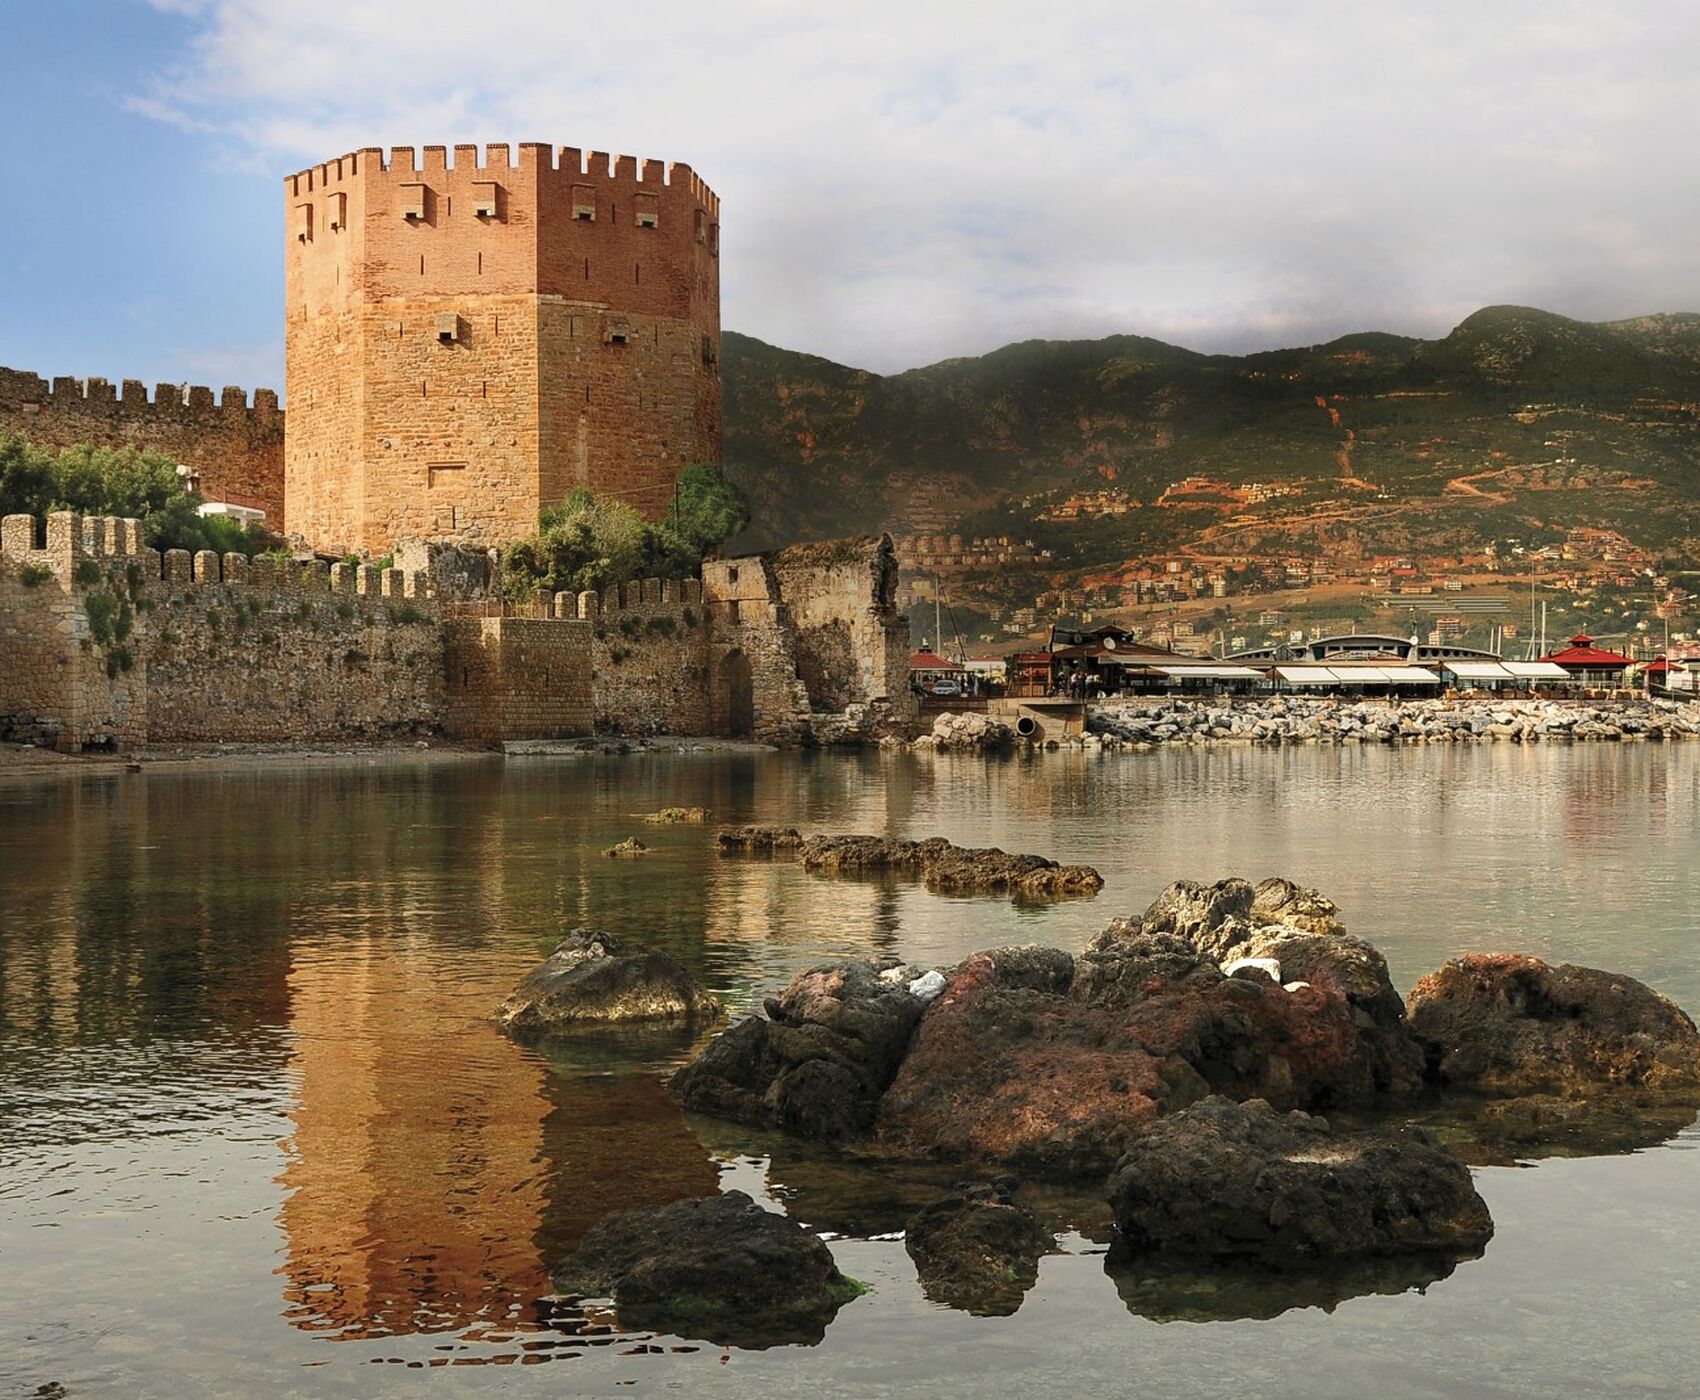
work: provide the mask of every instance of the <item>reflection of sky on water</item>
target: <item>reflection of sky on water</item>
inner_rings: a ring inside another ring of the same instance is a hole
[[[1130,1316],[1085,1237],[1045,1264],[1020,1314],[1000,1322],[938,1311],[921,1298],[900,1243],[847,1240],[834,1248],[876,1291],[844,1311],[820,1348],[719,1360],[717,1351],[624,1357],[594,1334],[539,1342],[536,1301],[549,1265],[608,1209],[710,1189],[717,1160],[755,1153],[736,1176],[814,1221],[888,1223],[916,1190],[708,1128],[699,1141],[659,1089],[659,1071],[688,1051],[676,1036],[535,1049],[513,1045],[487,1025],[488,1010],[563,928],[590,923],[669,948],[742,1008],[816,958],[884,948],[927,963],[1018,940],[1078,947],[1112,915],[1139,910],[1170,877],[1283,872],[1322,887],[1385,950],[1401,986],[1465,947],[1509,947],[1622,969],[1700,1007],[1691,879],[1700,862],[1700,747],[1491,748],[1226,750],[1001,762],[872,754],[385,766],[114,775],[0,789],[0,1269],[0,1384],[151,1393],[380,1393],[407,1385],[408,1363],[556,1361],[540,1370],[457,1370],[468,1387],[491,1375],[553,1394],[682,1383],[698,1394],[868,1390],[1098,1393],[1131,1373],[1172,1394],[1359,1392],[1367,1365],[1390,1394],[1679,1393],[1696,1366],[1689,1243],[1700,1231],[1694,1131],[1650,1153],[1481,1174],[1500,1231],[1488,1254],[1421,1294],[1358,1298],[1262,1323],[1160,1324]],[[1108,882],[1099,898],[1040,907],[929,895],[917,882],[820,879],[786,863],[717,859],[705,828],[641,826],[640,815],[665,805],[708,805],[721,820],[949,838],[1098,864]],[[655,848],[642,862],[606,861],[599,849],[636,832]],[[1054,1201],[1059,1222],[1091,1210]]]

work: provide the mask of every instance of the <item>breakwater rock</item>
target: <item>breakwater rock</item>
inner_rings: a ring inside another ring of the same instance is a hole
[[[542,963],[528,972],[497,1012],[498,1025],[518,1034],[543,1034],[585,1026],[622,1022],[677,1020],[719,1014],[722,1005],[716,997],[698,987],[678,961],[659,951],[629,948],[609,933],[575,928]]]
[[[1382,1255],[1480,1253],[1493,1234],[1492,1218],[1473,1184],[1469,1170],[1420,1128],[1365,1134],[1336,1134],[1324,1119],[1301,1113],[1278,1113],[1267,1104],[1212,1097],[1157,1122],[1136,1138],[1108,1181],[1108,1196],[1118,1230],[1112,1252],[1122,1259],[1147,1255],[1253,1262],[1276,1268]]]
[[[726,1194],[615,1213],[591,1229],[578,1250],[555,1268],[553,1280],[558,1293],[613,1299],[622,1327],[650,1329],[749,1348],[819,1341],[840,1306],[862,1290],[840,1273],[827,1246],[798,1223],[761,1208],[743,1191]]]
[[[1231,703],[1171,699],[1108,701],[1090,707],[1087,734],[1071,742],[1079,746],[1114,748],[1209,742],[1360,744],[1489,742],[1658,741],[1700,737],[1700,704],[1664,701],[1584,702],[1537,699],[1433,699],[1348,701],[1285,696],[1237,700]]]
[[[1005,852],[996,848],[960,848],[940,836],[919,841],[864,835],[819,835],[802,837],[792,828],[741,827],[718,833],[718,853],[729,856],[791,853],[804,868],[817,873],[851,875],[891,873],[920,877],[929,888],[942,893],[1003,893],[1034,900],[1095,894],[1103,885],[1102,876],[1088,866],[1066,866],[1037,855]]]

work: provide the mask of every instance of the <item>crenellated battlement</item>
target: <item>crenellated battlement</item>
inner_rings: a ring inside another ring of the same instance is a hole
[[[186,414],[233,414],[270,419],[281,415],[275,390],[260,388],[250,392],[237,386],[227,386],[217,392],[205,386],[156,382],[151,393],[141,380],[125,379],[118,385],[102,377],[54,376],[51,381],[36,373],[0,367],[0,417],[50,411],[75,411],[104,408],[130,413],[177,417]]]
[[[592,183],[650,191],[682,188],[717,218],[720,199],[688,164],[535,142],[424,146],[366,147],[285,176],[286,193],[293,198],[331,191],[361,176],[413,177],[454,172],[547,172],[575,176]]]
[[[429,576],[425,572],[260,555],[251,559],[240,553],[175,549],[160,551],[143,545],[140,519],[55,512],[44,518],[19,513],[0,518],[0,559],[47,568],[64,583],[76,581],[81,563],[116,560],[140,566],[142,580],[173,585],[204,584],[240,584],[257,589],[296,594],[311,593],[391,599],[426,600],[433,596]]]

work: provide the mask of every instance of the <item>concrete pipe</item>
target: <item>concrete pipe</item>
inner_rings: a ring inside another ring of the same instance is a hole
[[[1015,725],[1015,732],[1020,738],[1030,740],[1041,737],[1041,728],[1036,718],[1028,714],[1020,714],[1017,719]]]

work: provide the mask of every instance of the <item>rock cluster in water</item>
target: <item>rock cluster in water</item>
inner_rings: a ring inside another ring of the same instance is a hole
[[[1139,918],[1116,920],[1077,958],[1060,949],[1021,947],[977,953],[927,984],[918,968],[889,957],[822,964],[800,975],[765,1011],[726,1032],[672,1079],[671,1091],[687,1108],[819,1138],[891,1158],[996,1163],[1052,1179],[1108,1179],[1120,1258],[1238,1260],[1260,1266],[1480,1251],[1492,1225],[1464,1167],[1419,1129],[1347,1135],[1314,1114],[1349,1109],[1405,1115],[1438,1093],[1514,1096],[1526,1123],[1569,1123],[1571,1107],[1619,1103],[1627,1093],[1686,1093],[1700,1103],[1700,1034],[1678,1009],[1631,978],[1510,957],[1464,958],[1419,984],[1406,1009],[1376,948],[1346,931],[1331,900],[1288,879],[1172,884]],[[984,1207],[961,1201],[938,1212],[940,1222]]]
[[[676,1020],[717,1015],[722,1008],[718,998],[698,987],[678,961],[659,951],[630,948],[612,935],[598,930],[573,929],[543,962],[528,972],[497,1012],[497,1024],[518,1034],[546,1034],[590,1024]]]
[[[718,833],[717,849],[723,856],[791,854],[804,868],[817,873],[856,875],[891,873],[920,877],[929,888],[942,893],[1006,893],[1027,899],[1059,898],[1096,893],[1103,885],[1102,876],[1090,866],[1065,866],[1039,855],[1007,853],[997,848],[960,848],[940,836],[919,841],[864,835],[819,835],[803,837],[793,828],[739,827]]]

